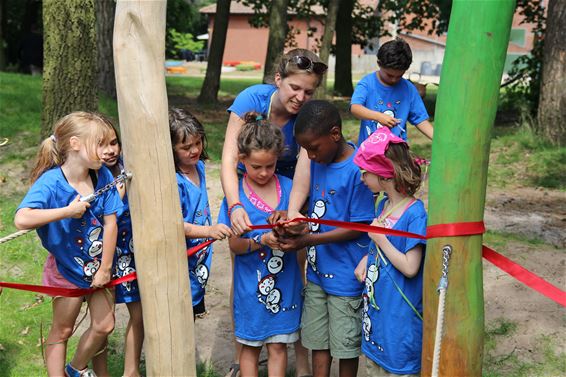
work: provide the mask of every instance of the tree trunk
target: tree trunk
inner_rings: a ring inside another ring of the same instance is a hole
[[[444,62],[436,105],[435,132],[433,142],[429,197],[429,208],[428,227],[435,225],[483,221],[490,145],[491,137],[515,4],[515,0],[495,1],[453,1]],[[422,362],[421,376],[436,375],[432,370],[436,332],[442,333],[437,376],[482,376],[484,315],[482,261],[482,234],[468,236],[438,236],[427,241],[423,283],[423,308],[424,312]],[[448,283],[444,308],[439,308],[439,295],[437,291],[443,263],[443,248],[450,245],[452,249],[448,266]],[[444,314],[443,326],[436,328],[437,316],[441,309]]]
[[[352,15],[355,0],[342,0],[340,3],[336,25],[336,54],[335,77],[334,91],[337,95],[349,97],[353,94],[352,73],[352,32],[353,24]]]
[[[561,146],[565,144],[566,140],[566,44],[566,1],[552,0],[548,4],[548,9],[543,51],[543,63],[540,96],[537,116],[538,122],[537,128],[540,134],[554,144]]]
[[[275,62],[278,56],[282,54],[284,49],[286,35],[288,30],[287,23],[287,9],[289,0],[272,0],[271,5],[269,19],[269,35],[266,59],[264,67],[263,82],[265,83],[271,80],[273,76]]]
[[[72,111],[95,111],[97,107],[96,66],[96,45],[94,0],[43,0],[44,55],[43,90],[43,107],[41,136],[44,138],[51,134],[53,122]]]
[[[218,0],[217,3],[212,36],[211,41],[207,65],[207,69],[205,77],[198,100],[199,103],[216,103],[218,91],[220,86],[220,78],[224,51],[228,26],[231,0]]]
[[[325,21],[325,25],[324,32],[322,38],[321,46],[319,55],[322,61],[323,62],[328,65],[331,47],[335,29],[336,25],[337,14],[340,2],[340,0],[329,0],[328,4],[327,15]],[[325,98],[327,93],[327,73],[325,73],[322,80],[321,84],[317,91],[316,96],[318,98]]]
[[[97,51],[98,73],[97,71],[98,90],[105,95],[115,99],[116,97],[116,89],[112,43],[113,36],[115,9],[115,0],[97,0],[95,3],[97,34]]]
[[[126,169],[132,173],[133,177],[128,186],[128,193],[136,255],[136,266],[142,301],[145,342],[146,367],[148,376],[196,376],[195,359],[194,327],[185,239],[168,123],[168,106],[164,74],[166,1],[118,0],[116,8],[116,20],[114,34],[114,52],[116,73],[118,106],[123,139],[123,147]]]

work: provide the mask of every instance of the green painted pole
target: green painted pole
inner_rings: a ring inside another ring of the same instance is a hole
[[[483,220],[491,133],[496,113],[500,85],[515,5],[515,0],[489,0],[475,1],[455,0],[453,4],[442,73],[436,107],[429,196],[429,225]],[[424,330],[421,375],[427,376],[431,375],[439,297],[437,292],[442,266],[442,248],[446,245],[451,245],[453,249],[449,265],[442,343],[439,366],[439,376],[481,376],[482,370],[484,322],[481,235],[464,237],[445,237],[432,239],[428,242],[425,262],[424,293]]]

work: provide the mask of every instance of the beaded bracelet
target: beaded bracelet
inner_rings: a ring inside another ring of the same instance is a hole
[[[231,218],[232,211],[236,208],[239,207],[244,208],[242,203],[240,202],[236,202],[228,208],[228,218]]]

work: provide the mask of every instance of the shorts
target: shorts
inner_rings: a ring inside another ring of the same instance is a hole
[[[367,376],[376,377],[386,377],[390,376],[401,377],[417,377],[421,375],[419,374],[408,374],[400,375],[388,372],[380,366],[370,359],[366,357],[366,372]]]
[[[70,282],[64,277],[60,273],[57,268],[55,259],[53,255],[49,253],[44,266],[43,274],[42,279],[42,283],[44,286],[48,286],[60,288],[75,289],[79,289],[79,287]]]
[[[301,340],[304,346],[312,350],[330,350],[331,356],[340,359],[350,359],[361,356],[362,318],[362,298],[358,296],[351,297],[328,295],[321,287],[309,281],[304,289],[305,295],[303,308],[301,328]]]
[[[299,330],[290,334],[277,334],[269,337],[263,340],[256,341],[243,339],[236,336],[236,341],[241,344],[253,347],[261,347],[265,344],[272,343],[280,343],[289,344],[294,343],[299,340]]]

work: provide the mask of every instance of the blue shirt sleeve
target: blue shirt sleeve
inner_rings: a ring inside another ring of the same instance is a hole
[[[356,86],[353,94],[351,100],[350,106],[356,104],[366,106],[367,97],[370,89],[369,81],[366,76],[360,80]]]
[[[361,180],[359,176],[360,174],[358,169],[355,175],[355,183],[353,189],[352,200],[349,208],[350,216],[350,221],[355,222],[365,222],[370,223],[374,217],[374,207],[373,194]]]
[[[118,190],[113,189],[105,192],[103,198],[103,212],[104,216],[116,213],[122,209],[123,203],[120,197]],[[104,167],[99,170],[99,179],[102,178],[109,183],[113,181],[113,177],[110,171]]]
[[[423,210],[421,213],[417,213],[409,220],[407,230],[408,232],[417,234],[422,235],[426,235],[427,215],[423,208]],[[426,241],[421,239],[415,238],[407,238],[405,245],[405,249],[400,251],[406,253],[415,247],[420,244],[426,244]],[[416,203],[412,205],[419,205],[419,203]]]
[[[425,120],[429,119],[429,116],[423,101],[418,92],[415,86],[409,82],[408,85],[410,91],[411,97],[411,105],[409,110],[408,121],[413,125],[417,125]]]
[[[49,204],[52,193],[51,187],[46,184],[46,180],[43,174],[31,187],[20,204],[17,209],[18,210],[22,208],[42,209],[51,208]]]
[[[219,211],[218,218],[217,222],[220,224],[224,224],[230,227],[231,227],[231,222],[229,218],[227,213],[228,209],[226,198],[224,198]]]
[[[267,113],[267,108],[271,94],[276,88],[270,88],[266,85],[254,85],[243,90],[236,98],[227,111],[232,112],[242,118],[245,113],[251,111],[255,111],[261,113]]]

